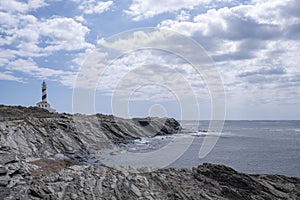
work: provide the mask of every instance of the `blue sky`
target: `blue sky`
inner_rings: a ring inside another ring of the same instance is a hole
[[[149,0],[102,1],[96,0],[10,0],[0,2],[0,104],[32,106],[41,99],[41,81],[46,80],[48,87],[48,101],[57,111],[72,113],[73,90],[77,74],[84,62],[89,59],[89,55],[105,40],[116,34],[133,29],[148,27],[157,27],[175,31],[198,42],[213,60],[223,82],[226,95],[226,119],[300,119],[300,14],[300,0],[249,0],[245,1],[231,0],[167,0],[163,1]],[[165,52],[154,50],[145,50],[129,53],[115,61],[109,70],[99,80],[95,94],[95,111],[107,114],[112,113],[111,102],[113,92],[119,81],[131,70],[145,64],[149,65],[155,71],[156,64],[161,64],[176,70],[190,83],[192,89],[197,95],[200,113],[199,119],[209,119],[211,107],[209,92],[202,78],[189,68],[188,64],[172,55]],[[167,116],[180,118],[180,102],[172,97],[170,91],[156,85],[143,87],[133,93],[129,102],[130,116],[145,116],[150,113],[160,115],[163,106]]]

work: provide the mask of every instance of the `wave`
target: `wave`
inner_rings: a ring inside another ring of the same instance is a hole
[[[201,131],[196,131],[187,133],[177,134],[179,135],[183,135],[197,137],[204,137],[208,136],[215,137],[225,138],[242,137],[254,137],[252,136],[240,135],[232,133],[233,132],[218,132],[207,130],[199,130]]]

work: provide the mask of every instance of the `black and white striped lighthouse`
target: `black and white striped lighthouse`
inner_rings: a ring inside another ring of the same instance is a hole
[[[47,101],[47,86],[45,81],[43,81],[42,86],[42,101],[37,103],[36,105],[37,107],[45,109],[51,112],[55,112],[56,111],[52,108],[51,107],[49,103]]]
[[[42,102],[47,102],[47,91],[46,93],[47,86],[45,82],[46,81],[43,81],[42,86]]]

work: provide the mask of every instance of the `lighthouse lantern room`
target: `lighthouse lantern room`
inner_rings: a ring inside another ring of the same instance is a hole
[[[45,109],[49,111],[50,112],[55,112],[55,110],[51,108],[50,104],[47,101],[47,91],[46,93],[47,86],[45,82],[46,81],[43,81],[42,86],[42,101],[37,103],[36,105],[37,107]]]

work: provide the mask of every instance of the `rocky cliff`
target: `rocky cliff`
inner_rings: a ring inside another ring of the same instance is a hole
[[[36,108],[0,106],[0,199],[7,199],[300,199],[300,179],[276,175],[251,175],[240,173],[226,166],[209,164],[204,164],[192,169],[154,169],[146,168],[140,169],[126,168],[118,166],[94,165],[84,164],[91,153],[117,145],[129,142],[133,139],[141,137],[175,133],[181,129],[179,124],[175,119],[157,118],[123,119],[112,116],[98,115],[89,116],[52,113]]]
[[[64,113],[51,113],[46,110],[40,108],[32,107],[27,108],[25,107],[2,106],[0,108],[0,148],[9,148],[11,152],[24,159],[30,157],[57,157],[78,158],[100,150],[104,148],[109,148],[114,144],[130,142],[130,140],[142,137],[176,133],[181,129],[180,125],[175,119],[167,118],[148,118],[126,119],[115,117],[111,115],[102,115],[100,114],[87,116],[78,114],[72,115]]]

